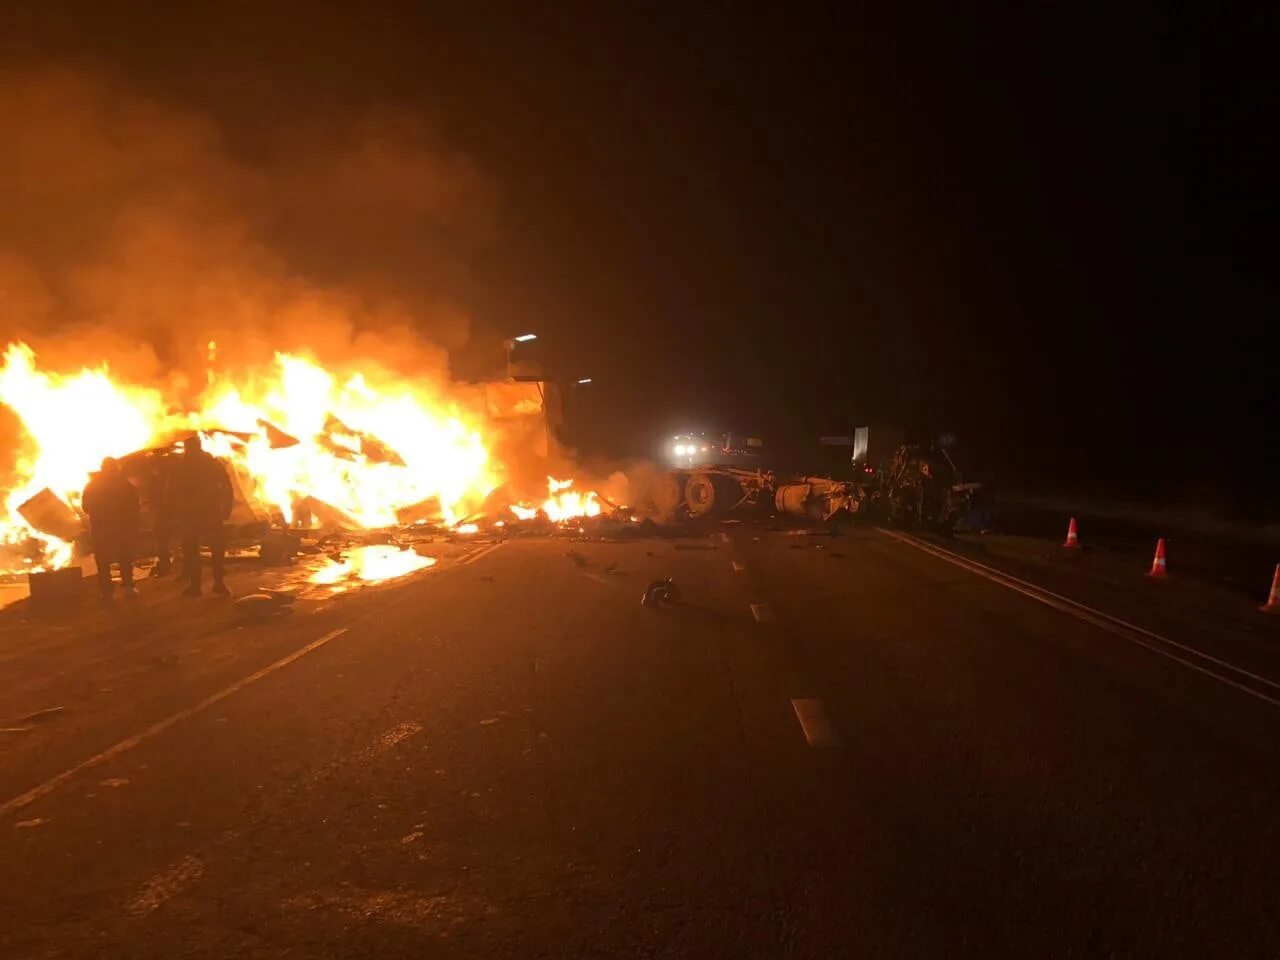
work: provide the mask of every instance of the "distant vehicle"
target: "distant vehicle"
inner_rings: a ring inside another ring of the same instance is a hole
[[[678,433],[661,444],[663,459],[669,466],[680,469],[690,469],[703,466],[737,467],[747,469],[756,469],[760,463],[761,439],[752,437],[741,437],[731,433],[713,433],[706,431]]]

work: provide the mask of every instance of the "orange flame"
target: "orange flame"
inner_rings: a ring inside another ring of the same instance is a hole
[[[71,559],[71,544],[32,529],[17,508],[45,487],[76,510],[82,489],[105,456],[120,457],[152,446],[165,445],[185,433],[200,430],[211,453],[232,463],[244,494],[286,523],[292,523],[304,498],[312,512],[365,528],[397,525],[400,512],[414,507],[451,525],[477,510],[506,477],[505,466],[490,459],[497,422],[455,398],[444,384],[378,375],[376,380],[361,373],[341,375],[308,358],[280,352],[268,369],[214,371],[219,344],[207,342],[208,382],[198,399],[181,405],[158,389],[121,382],[105,365],[65,375],[39,370],[34,352],[25,343],[10,344],[0,366],[0,402],[16,412],[24,431],[0,512],[0,544],[19,544],[30,538],[44,545],[43,561],[26,569],[61,566]],[[548,498],[540,505],[511,505],[514,515],[528,520],[540,510],[555,522],[602,513],[596,493],[573,490],[573,481],[548,477]],[[21,568],[0,558],[0,570]]]

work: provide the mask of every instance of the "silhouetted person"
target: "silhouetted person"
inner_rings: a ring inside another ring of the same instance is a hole
[[[112,593],[111,565],[118,564],[122,586],[128,595],[137,594],[133,584],[133,546],[140,514],[139,501],[136,490],[124,475],[116,459],[108,458],[103,461],[100,472],[93,476],[83,492],[82,506],[90,521],[90,530],[99,586],[104,597],[109,598]]]
[[[153,529],[157,558],[154,575],[160,577],[166,576],[171,572],[174,531],[172,510],[168,501],[170,478],[176,458],[169,455],[156,455],[152,459],[148,493],[153,519]]]
[[[201,545],[208,545],[212,559],[213,592],[224,595],[228,593],[223,581],[225,542],[224,523],[229,516],[233,505],[233,494],[227,470],[222,463],[203,451],[198,435],[185,439],[183,453],[171,466],[166,487],[165,502],[175,532],[183,544],[184,572],[190,581],[185,593],[197,597],[201,592]]]

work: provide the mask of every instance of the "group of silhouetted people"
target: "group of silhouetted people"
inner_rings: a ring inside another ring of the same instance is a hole
[[[233,493],[226,466],[203,450],[198,435],[184,440],[182,456],[159,458],[149,484],[148,494],[153,510],[157,557],[156,575],[163,576],[172,571],[171,550],[174,538],[182,545],[183,574],[189,582],[184,594],[197,597],[202,593],[201,546],[210,548],[214,594],[228,594],[224,581],[225,534],[224,525],[233,507]],[[83,491],[82,506],[89,518],[92,546],[96,561],[98,582],[104,597],[112,596],[111,566],[119,565],[121,583],[126,594],[136,594],[133,584],[133,559],[141,512],[138,493],[115,459],[108,458]]]

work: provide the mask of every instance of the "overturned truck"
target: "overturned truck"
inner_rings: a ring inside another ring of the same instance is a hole
[[[852,515],[859,509],[859,495],[855,485],[847,481],[815,476],[799,476],[780,480],[772,471],[705,464],[689,470],[669,470],[659,475],[654,483],[649,503],[645,504],[660,519],[667,520],[682,517],[697,519],[721,516],[740,509],[768,509],[817,520],[829,520],[841,515]]]
[[[670,469],[659,476],[653,486],[651,509],[660,519],[720,517],[735,510],[757,508],[819,521],[859,518],[908,528],[932,529],[949,535],[966,514],[980,484],[965,481],[944,443],[904,444],[900,431],[878,431],[873,438],[868,428],[859,428],[851,462],[851,479],[800,474],[781,477],[766,469],[750,470],[715,462],[714,451],[709,461],[688,469]]]

